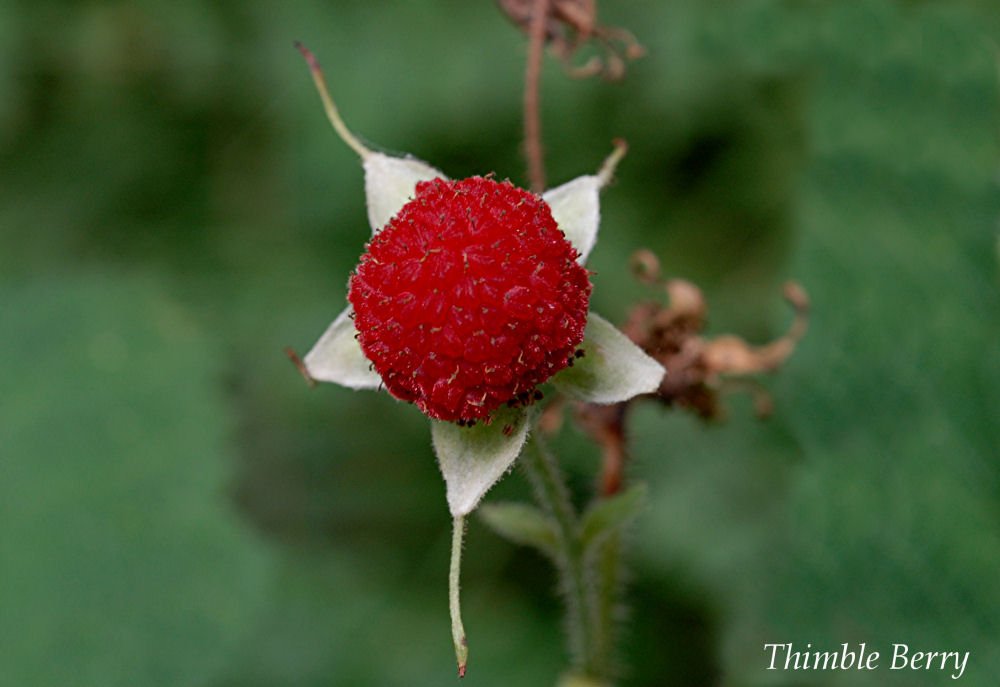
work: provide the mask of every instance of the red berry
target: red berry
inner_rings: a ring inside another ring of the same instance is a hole
[[[477,177],[457,181],[434,180],[417,184],[415,196],[370,242],[350,280],[348,297],[353,307],[361,347],[394,397],[416,403],[429,417],[465,423],[488,418],[490,411],[508,402],[531,402],[533,389],[565,366],[583,337],[591,287],[587,271],[576,262],[577,253],[553,220],[549,207],[541,198],[510,184]]]

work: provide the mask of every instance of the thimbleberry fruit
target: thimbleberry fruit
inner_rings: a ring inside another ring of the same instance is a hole
[[[588,272],[576,262],[577,253],[553,219],[548,205],[541,198],[513,185],[478,176],[459,181],[436,180],[418,183],[415,196],[368,244],[348,287],[361,348],[393,396],[414,403],[429,417],[468,424],[478,419],[490,422],[490,411],[506,403],[531,402],[535,387],[566,366],[583,338],[591,289]]]

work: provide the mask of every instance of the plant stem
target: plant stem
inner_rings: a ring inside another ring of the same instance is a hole
[[[453,531],[451,557],[449,576],[449,603],[452,625],[452,631],[459,677],[464,677],[466,670],[468,658],[468,650],[465,632],[461,617],[459,590],[460,570],[465,521],[464,516],[455,516],[453,523]]]
[[[525,75],[524,108],[525,136],[525,153],[528,164],[529,186],[534,193],[542,193],[546,185],[539,106],[540,98],[540,85],[546,21],[549,13],[549,0],[535,0],[529,26],[529,47]]]
[[[559,547],[556,564],[566,605],[566,626],[573,670],[594,677],[603,677],[597,664],[594,638],[602,633],[595,625],[599,618],[596,612],[598,599],[585,562],[579,535],[578,517],[570,499],[563,474],[555,457],[538,438],[533,437],[522,456],[522,462],[538,502],[557,522]]]
[[[329,93],[323,72],[315,56],[303,45],[296,41],[294,45],[304,57],[308,64],[317,90],[320,96],[329,121],[340,138],[363,159],[370,157],[372,152],[360,142],[348,128],[342,119],[336,106]]]
[[[619,599],[622,587],[622,547],[621,534],[616,532],[609,535],[607,540],[601,544],[596,553],[596,594],[594,650],[594,662],[600,673],[606,676],[615,673],[615,644],[619,620]]]

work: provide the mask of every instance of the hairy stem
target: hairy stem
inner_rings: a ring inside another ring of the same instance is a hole
[[[453,531],[451,557],[449,576],[449,603],[452,626],[452,631],[459,677],[464,677],[466,670],[468,658],[468,650],[465,632],[461,617],[459,590],[460,570],[465,521],[464,516],[455,516],[453,523]]]
[[[533,489],[537,502],[557,521],[559,548],[556,561],[560,585],[566,604],[566,625],[573,670],[594,677],[601,677],[594,651],[595,624],[598,601],[584,558],[580,540],[577,514],[571,502],[562,472],[555,457],[538,438],[532,438],[522,457],[522,463]]]
[[[529,46],[525,76],[524,107],[525,137],[525,153],[528,164],[529,185],[533,192],[540,193],[545,190],[546,183],[540,117],[540,85],[546,21],[549,13],[549,0],[535,0],[529,28]]]
[[[596,553],[596,594],[594,652],[594,664],[601,675],[607,676],[614,674],[616,661],[615,646],[620,618],[620,598],[623,580],[621,534],[616,532],[609,536]]]
[[[304,57],[310,69],[311,74],[329,120],[339,137],[363,159],[368,158],[372,153],[348,128],[341,117],[339,111],[330,95],[323,72],[316,57],[303,45],[296,41],[294,45]]]

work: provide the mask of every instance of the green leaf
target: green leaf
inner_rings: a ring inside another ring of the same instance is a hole
[[[376,389],[382,384],[381,377],[372,369],[370,361],[366,358],[355,336],[356,332],[351,314],[351,308],[349,307],[340,313],[305,357],[303,361],[310,376],[319,381],[332,382],[354,389]]]
[[[648,492],[646,484],[635,484],[626,490],[609,498],[596,501],[581,517],[581,544],[585,553],[590,550],[608,535],[618,530],[632,520],[645,505]]]
[[[549,555],[554,554],[558,545],[556,525],[552,520],[536,507],[521,503],[490,503],[482,506],[478,512],[483,521],[498,534],[513,542],[534,547]]]
[[[368,215],[373,235],[381,230],[415,194],[415,189],[418,182],[447,177],[440,171],[421,161],[411,157],[402,158],[389,156],[379,153],[370,153],[362,160],[365,173],[365,186]]]
[[[495,411],[493,422],[487,425],[480,421],[472,427],[462,427],[452,422],[432,421],[432,438],[439,465],[446,483],[448,505],[453,516],[468,514],[473,510],[487,491],[497,482],[516,460],[526,439],[528,430],[527,411],[523,407],[513,408],[503,407]]]
[[[271,558],[239,518],[227,496],[232,420],[219,384],[223,356],[200,329],[195,318],[152,279],[88,274],[77,277],[49,277],[5,292],[0,302],[0,339],[5,342],[0,364],[3,411],[0,415],[0,523],[0,609],[0,685],[98,684],[107,687],[211,684],[213,675],[248,634],[265,600],[271,577]]]
[[[584,175],[542,194],[542,197],[550,207],[554,219],[569,241],[579,252],[578,262],[584,263],[596,242],[600,222],[599,191],[603,183],[598,176]]]
[[[597,403],[614,403],[624,401],[641,394],[651,393],[657,389],[665,373],[664,368],[645,353],[615,327],[592,311],[588,317],[584,340],[580,346],[585,356],[575,360],[573,366],[565,368],[551,380],[561,392],[576,400]]]

